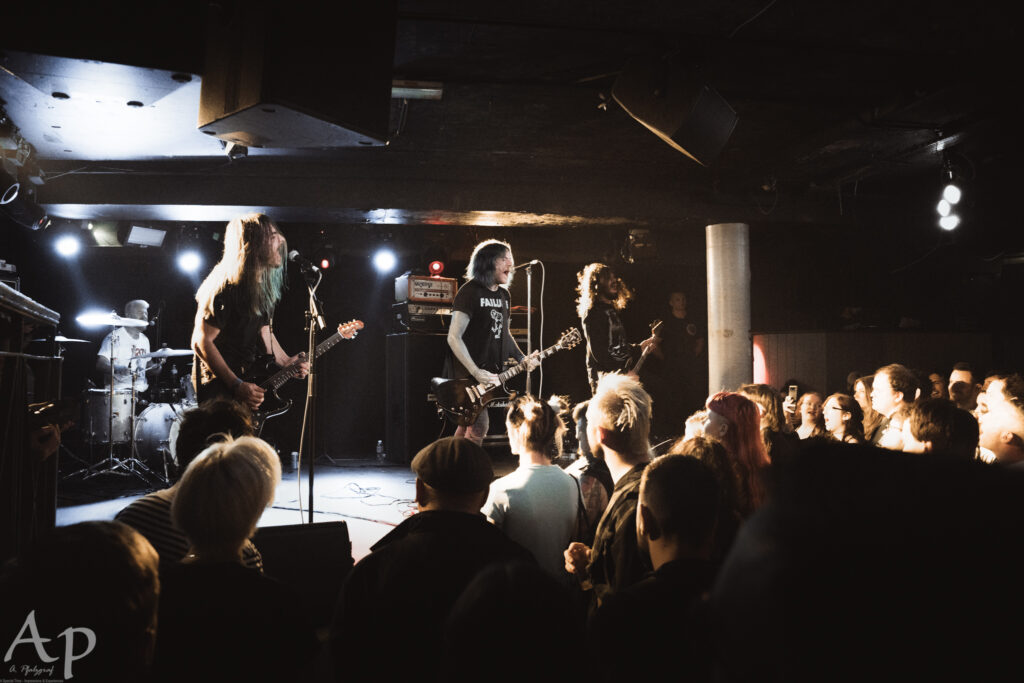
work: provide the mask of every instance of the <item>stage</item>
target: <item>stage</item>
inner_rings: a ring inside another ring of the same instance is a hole
[[[415,511],[415,476],[406,464],[379,463],[373,458],[337,460],[321,456],[314,465],[313,523],[345,521],[352,545],[352,557],[356,562],[368,553],[373,544]],[[57,490],[56,525],[61,526],[89,520],[111,520],[119,511],[137,498],[160,487],[146,484],[143,479],[135,475],[103,473],[84,480],[73,472],[81,466],[62,451],[61,472]],[[260,518],[259,527],[305,524],[309,518],[309,486],[307,470],[303,463],[301,481],[294,471],[284,470],[274,502]],[[488,448],[497,476],[502,476],[518,466],[506,450]]]

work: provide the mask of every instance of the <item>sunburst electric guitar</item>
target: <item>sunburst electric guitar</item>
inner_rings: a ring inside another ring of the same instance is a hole
[[[480,412],[492,401],[513,396],[505,387],[507,382],[528,368],[528,360],[524,359],[498,375],[498,381],[494,383],[481,383],[472,378],[456,379],[433,378],[430,383],[438,406],[457,421],[460,426],[469,426],[475,422]],[[581,340],[580,332],[574,327],[563,334],[555,344],[539,352],[539,359],[543,360],[558,351],[576,346]]]
[[[292,406],[292,401],[283,399],[277,393],[279,388],[299,373],[298,364],[307,359],[307,353],[301,352],[297,362],[283,368],[273,362],[273,356],[267,355],[257,360],[246,374],[245,379],[257,385],[265,391],[263,402],[253,416],[256,433],[260,434],[266,420],[285,413]],[[365,324],[359,320],[354,320],[339,325],[335,334],[318,344],[315,349],[315,357],[319,358],[323,353],[330,349],[343,339],[353,339]]]

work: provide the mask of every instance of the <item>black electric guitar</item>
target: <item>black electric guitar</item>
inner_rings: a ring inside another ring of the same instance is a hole
[[[472,378],[456,379],[433,378],[430,383],[438,406],[448,414],[455,418],[460,426],[469,426],[475,422],[480,412],[492,401],[504,398],[511,398],[513,394],[505,388],[505,383],[528,368],[528,360],[524,359],[498,375],[498,382],[491,384],[481,383]],[[555,344],[539,352],[538,357],[542,360],[560,350],[574,347],[581,342],[581,334],[576,328],[572,328],[563,334]]]
[[[655,345],[649,345],[642,353],[636,362],[629,370],[629,371],[639,375],[640,370]],[[659,319],[655,319],[650,326],[652,336],[661,339],[661,331],[663,327],[663,321]]]
[[[257,435],[260,434],[266,420],[288,412],[293,401],[282,399],[277,393],[279,388],[299,373],[298,365],[307,358],[306,352],[301,352],[297,362],[283,368],[275,363],[272,355],[268,354],[257,359],[243,377],[246,381],[256,384],[265,391],[264,399],[258,410],[253,413],[253,420]],[[343,339],[353,339],[365,324],[359,320],[352,321],[339,325],[335,334],[318,344],[315,349],[315,357],[319,358],[323,353],[330,349]]]

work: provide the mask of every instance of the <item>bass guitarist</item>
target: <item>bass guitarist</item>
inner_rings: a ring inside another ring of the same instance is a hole
[[[475,245],[466,273],[467,282],[459,289],[454,300],[452,318],[447,337],[450,353],[446,359],[445,376],[458,379],[471,378],[489,385],[498,383],[497,374],[509,356],[520,362],[525,356],[511,336],[509,325],[511,299],[508,289],[513,279],[515,267],[510,245],[500,240],[488,240]],[[489,429],[488,410],[482,410],[472,425],[458,427],[455,434],[481,444]],[[529,370],[539,365],[539,360],[531,360]]]
[[[231,397],[255,411],[263,403],[265,390],[242,377],[259,355],[270,354],[280,366],[298,365],[297,377],[306,377],[310,363],[284,351],[273,332],[271,325],[274,310],[281,297],[285,282],[286,240],[276,225],[267,215],[253,213],[234,218],[226,227],[223,255],[199,288],[196,295],[197,309],[191,343],[196,359],[193,371],[193,381],[199,402],[218,395]]]

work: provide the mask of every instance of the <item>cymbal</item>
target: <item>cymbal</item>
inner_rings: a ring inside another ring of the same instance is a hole
[[[172,357],[189,356],[193,355],[193,351],[190,349],[178,349],[162,348],[147,354],[141,354],[134,358],[161,358]]]
[[[59,343],[88,343],[88,340],[67,338],[61,335],[58,335],[54,337],[53,341]],[[46,342],[50,340],[44,338],[42,339],[35,339],[31,342]]]
[[[80,315],[75,320],[80,324],[86,326],[103,326],[140,327],[148,327],[149,323],[146,321],[133,318],[128,318],[120,316],[113,312],[108,313],[91,313]]]

